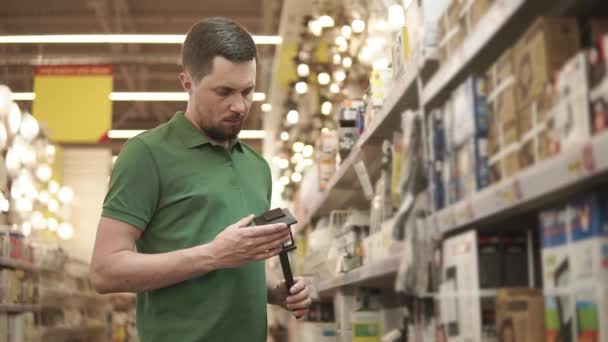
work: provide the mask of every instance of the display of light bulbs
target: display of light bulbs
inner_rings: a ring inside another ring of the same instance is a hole
[[[47,219],[47,226],[48,230],[52,231],[56,231],[58,227],[59,223],[58,224],[58,220],[52,217]]]
[[[32,147],[28,145],[24,149],[20,156],[21,162],[24,165],[28,167],[32,167],[36,165],[37,156],[35,151]]]
[[[36,175],[38,179],[42,182],[46,183],[47,182],[51,179],[52,175],[52,171],[51,167],[47,164],[42,164],[37,168],[36,173]]]
[[[11,135],[14,135],[18,133],[21,125],[21,120],[22,116],[21,111],[19,107],[16,103],[12,103],[8,118],[8,130]]]
[[[318,21],[322,28],[330,28],[334,26],[335,24],[334,20],[331,16],[327,15],[323,15],[319,17]]]
[[[339,65],[340,64],[342,59],[340,54],[337,54],[337,53],[333,55],[333,64]]]
[[[333,106],[331,102],[329,101],[325,101],[321,106],[321,113],[325,115],[327,115],[331,114],[331,113]]]
[[[48,189],[51,194],[55,194],[58,192],[60,187],[58,182],[51,180],[49,183]]]
[[[303,151],[305,144],[301,142],[295,142],[292,147],[293,151],[296,153],[301,153]]]
[[[21,226],[21,231],[24,236],[27,237],[31,234],[32,230],[32,224],[31,224],[28,222],[23,222]]]
[[[291,162],[295,164],[301,160],[302,158],[303,160],[303,155],[300,153],[296,153],[292,156],[291,161]]]
[[[289,166],[289,161],[286,159],[280,159],[278,163],[278,167],[281,169],[287,169]]]
[[[313,155],[314,151],[314,149],[312,145],[305,145],[302,151],[303,156],[307,158],[309,158]]]
[[[67,222],[62,222],[57,228],[57,234],[61,240],[68,240],[72,239],[74,234],[74,230],[72,224],[71,224]]]
[[[261,105],[261,110],[264,112],[270,112],[272,109],[272,105],[269,103],[265,103]]]
[[[310,33],[317,37],[321,35],[322,33],[323,26],[321,24],[318,20],[310,20],[308,23],[308,29]]]
[[[59,209],[59,203],[57,200],[53,199],[50,199],[47,207],[50,213],[56,213]]]
[[[348,45],[348,42],[346,38],[342,36],[337,36],[335,40],[335,43],[337,46]]]
[[[56,152],[56,147],[52,145],[48,145],[46,148],[46,153],[48,158],[51,159],[55,156]]]
[[[287,120],[288,124],[293,125],[297,124],[299,120],[299,113],[297,110],[291,109],[287,114]]]
[[[3,122],[0,122],[0,151],[5,149],[7,145],[8,135],[6,128],[6,127]]]
[[[13,176],[17,174],[21,167],[21,159],[20,159],[18,151],[17,151],[13,148],[9,148],[6,155],[5,162],[6,167],[9,174]]]
[[[50,195],[48,191],[44,190],[43,190],[39,192],[38,200],[41,204],[48,205],[48,204],[50,200]]]
[[[47,221],[44,216],[40,211],[35,211],[30,218],[30,223],[31,221],[32,227],[36,230],[42,230],[46,228],[47,226]]]
[[[350,38],[351,34],[352,34],[352,30],[350,26],[346,25],[342,27],[341,30],[342,35],[346,38]]]
[[[305,78],[303,77],[308,77],[310,73],[310,69],[308,65],[303,63],[302,63],[297,66],[297,75],[300,77]]]
[[[291,180],[296,183],[299,183],[302,179],[302,175],[300,173],[296,172],[294,172],[291,176]]]
[[[9,113],[11,109],[12,101],[11,89],[4,85],[0,85],[0,118],[2,118],[6,117]]]
[[[58,193],[58,198],[61,203],[68,204],[72,202],[74,198],[74,194],[73,189],[67,186],[62,186]]]
[[[308,91],[308,85],[306,82],[302,81],[295,83],[295,89],[297,93],[301,95],[307,93]]]
[[[280,135],[280,139],[283,141],[288,141],[290,137],[289,133],[286,131],[282,131]]]
[[[23,114],[19,131],[22,136],[26,139],[30,141],[34,139],[38,136],[40,129],[39,123],[30,113]]]
[[[343,67],[348,68],[350,68],[352,65],[352,58],[350,57],[345,57],[342,61],[342,63]]]
[[[326,85],[330,83],[331,81],[331,77],[328,73],[324,72],[322,72],[318,74],[318,83],[321,85]]]
[[[31,199],[24,197],[16,199],[15,208],[18,212],[23,213],[31,212],[33,209],[33,202]]]
[[[352,21],[351,26],[354,33],[362,33],[365,29],[365,23],[363,20],[359,19],[356,19]]]

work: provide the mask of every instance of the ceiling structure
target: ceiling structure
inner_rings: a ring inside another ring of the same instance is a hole
[[[222,16],[238,21],[254,35],[277,35],[281,10],[282,0],[225,0],[217,1],[179,0],[170,2],[158,0],[58,0],[42,3],[36,0],[4,0],[0,6],[0,35],[81,34],[129,33],[150,34],[185,34],[192,24],[205,17]],[[114,92],[182,92],[178,77],[180,70],[180,45],[173,44],[0,44],[0,84],[5,83],[15,92],[33,92],[33,66],[51,64],[78,64],[109,63],[114,65]],[[112,129],[148,129],[168,120],[177,110],[185,109],[185,102],[112,102]],[[275,46],[271,45],[259,45],[259,65],[256,91],[268,94],[269,90]],[[255,102],[244,129],[263,129],[262,119],[261,102]],[[20,106],[31,111],[31,102],[19,101]],[[122,142],[118,142],[113,149],[117,150]]]

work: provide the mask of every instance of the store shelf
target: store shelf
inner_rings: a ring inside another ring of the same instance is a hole
[[[38,270],[36,266],[30,263],[22,261],[13,260],[9,258],[4,257],[0,257],[0,266],[17,269],[29,271],[33,271]]]
[[[582,184],[596,180],[608,170],[608,137],[608,133],[604,133],[576,146],[572,146],[553,158],[541,162],[509,179],[483,190],[467,200],[462,201],[441,211],[430,217],[431,223],[436,224],[442,233],[446,233],[473,225],[482,221],[488,222],[493,219],[504,218],[516,214],[519,210],[529,208],[539,208],[546,204],[548,199],[562,196]]]
[[[39,305],[19,304],[0,304],[0,312],[14,313],[31,312],[40,311],[41,307]]]
[[[92,324],[90,325],[74,327],[49,327],[41,329],[41,334],[43,338],[60,337],[67,337],[88,335],[94,333],[100,333],[105,331],[107,327],[102,324]]]
[[[382,108],[367,125],[363,135],[359,139],[347,158],[343,161],[330,181],[326,190],[320,194],[310,215],[302,220],[298,227],[305,227],[311,223],[313,219],[327,215],[333,210],[352,207],[357,208],[369,208],[369,200],[365,198],[354,169],[355,165],[361,161],[365,164],[372,183],[377,179],[380,172],[379,158],[381,151],[382,140],[392,138],[393,133],[400,124],[401,113],[408,108],[414,109],[419,107],[417,86],[418,66],[418,54],[413,54],[409,66],[403,76],[394,82],[394,90],[386,100]]]
[[[318,283],[317,290],[321,293],[327,293],[342,287],[357,285],[380,287],[388,287],[392,288],[394,285],[394,281],[401,259],[401,255],[394,255],[361,267],[328,280]]]
[[[47,288],[42,290],[40,295],[43,302],[56,299],[63,299],[68,298],[72,299],[93,300],[102,300],[103,298],[102,296],[94,293],[89,293],[59,289],[51,289]]]

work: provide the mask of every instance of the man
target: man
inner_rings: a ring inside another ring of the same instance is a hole
[[[249,147],[238,140],[237,136],[251,106],[256,77],[257,50],[251,35],[237,23],[221,18],[211,18],[195,24],[189,32],[183,46],[182,59],[184,70],[179,76],[182,86],[189,96],[186,113],[178,112],[169,122],[129,140],[115,163],[98,230],[91,266],[91,282],[99,293],[136,292],[138,329],[143,342],[177,341],[182,342],[261,342],[266,341],[266,303],[281,305],[299,318],[306,314],[310,305],[307,286],[303,279],[298,277],[288,296],[284,282],[267,286],[263,261],[278,254],[283,243],[289,240],[289,233],[284,224],[249,227],[254,215],[268,211],[271,194],[271,177],[268,164]]]

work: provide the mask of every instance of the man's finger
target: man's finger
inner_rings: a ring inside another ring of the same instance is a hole
[[[267,239],[261,240],[264,242],[261,244],[254,248],[259,251],[262,252],[277,248],[282,248],[283,244],[288,241],[290,240],[289,236],[280,235],[276,235],[279,237],[272,239],[272,240],[268,242]]]
[[[273,257],[278,255],[281,252],[282,248],[276,248],[278,249],[273,249],[269,251],[265,252],[259,253],[255,256],[255,260],[261,261],[259,260],[265,260]]]
[[[307,298],[307,300],[300,302],[291,304],[287,304],[287,306],[288,310],[292,311],[303,310],[308,309],[310,305],[310,302]]]
[[[294,312],[293,312],[296,319],[301,319],[305,317],[308,312],[308,310],[299,310]]]
[[[283,223],[277,223],[279,224],[264,225],[260,226],[256,226],[250,227],[244,231],[245,236],[250,237],[259,237],[269,235],[280,232],[287,231],[287,225]]]
[[[297,294],[288,296],[286,300],[287,303],[290,304],[301,302],[305,300],[309,297],[309,293],[307,289],[304,290]]]
[[[300,292],[305,288],[306,288],[306,283],[304,279],[300,277],[297,277],[295,283],[291,288],[290,291],[291,294],[296,294]]]
[[[240,220],[236,223],[235,224],[236,227],[241,228],[246,227],[251,224],[255,216],[252,214],[250,215],[245,217]]]

